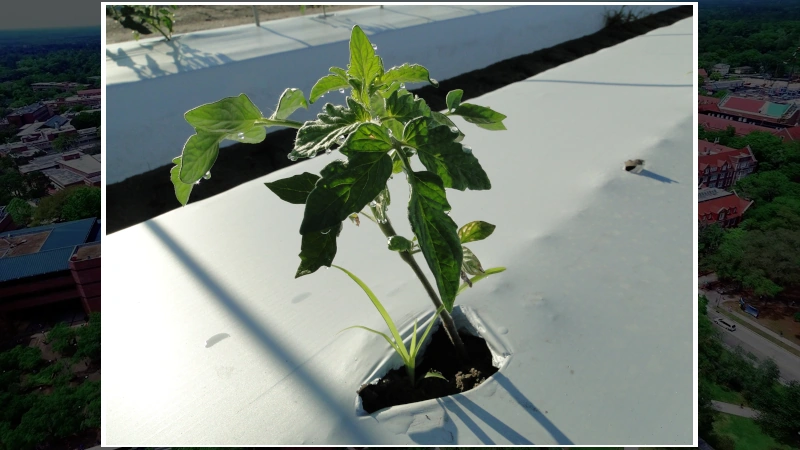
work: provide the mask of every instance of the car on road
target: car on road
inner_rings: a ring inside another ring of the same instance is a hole
[[[736,330],[736,325],[730,323],[723,318],[718,318],[714,320],[715,323],[732,332]]]

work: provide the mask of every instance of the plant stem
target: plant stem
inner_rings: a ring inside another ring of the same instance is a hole
[[[399,252],[398,253],[403,261],[409,265],[422,284],[435,306],[437,310],[443,305],[437,294],[420,267],[416,262],[412,255],[405,251]],[[468,355],[463,342],[458,334],[457,329],[451,315],[446,309],[442,309],[440,315],[445,331],[456,349],[458,356],[463,359],[468,359]],[[387,216],[386,223],[376,222],[381,230],[387,238],[397,235]],[[373,215],[377,214],[373,209]]]

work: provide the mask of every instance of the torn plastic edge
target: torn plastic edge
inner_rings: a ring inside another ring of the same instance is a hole
[[[458,330],[485,340],[492,356],[492,365],[500,371],[506,366],[511,356],[508,346],[500,337],[489,328],[474,309],[460,305],[454,308],[451,314]],[[394,350],[376,364],[372,372],[360,386],[367,384],[375,385],[390,371],[404,366],[402,360]],[[355,415],[361,417],[387,412],[393,408],[423,404],[427,402],[435,402],[437,398],[414,403],[394,406],[369,413],[363,407],[363,401],[360,395],[356,392],[355,401]],[[431,341],[432,337],[441,325],[441,321],[434,325],[431,331],[422,344],[419,355],[423,355]],[[408,346],[413,332],[413,321],[400,332],[405,345]],[[429,311],[424,317],[424,321],[418,322],[418,339],[433,316],[433,312]],[[485,382],[467,392],[470,392],[482,388],[486,383]],[[491,376],[485,381],[491,381]]]

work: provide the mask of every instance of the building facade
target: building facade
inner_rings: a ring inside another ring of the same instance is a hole
[[[100,311],[100,225],[96,218],[7,232],[0,235],[0,312],[16,311],[49,304],[68,302],[82,306],[86,314]]]
[[[713,188],[728,189],[740,180],[755,171],[757,162],[749,145],[743,149],[736,149],[703,140],[698,140],[698,183]]]
[[[744,213],[754,202],[746,200],[733,193],[716,188],[712,188],[700,185],[698,195],[698,225],[700,229],[716,223],[725,228],[735,227],[742,221]]]
[[[52,115],[49,108],[43,103],[39,102],[18,109],[6,116],[6,120],[11,124],[17,127],[27,124],[31,124],[35,122],[43,122],[49,119]]]
[[[778,128],[796,126],[800,121],[800,109],[793,103],[776,103],[759,99],[739,97],[735,95],[729,94],[717,103],[717,108],[723,117],[735,120],[744,119],[746,123],[753,123],[759,125]]]

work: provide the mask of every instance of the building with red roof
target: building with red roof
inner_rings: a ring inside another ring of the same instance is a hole
[[[736,149],[703,140],[698,140],[698,183],[711,187],[726,189],[734,185],[737,181],[754,172],[757,164],[751,148],[748,146],[743,149]]]
[[[800,110],[795,104],[791,103],[785,104],[772,102],[759,99],[739,97],[729,94],[717,103],[717,108],[724,118],[736,119],[741,118],[748,119],[747,122],[752,122],[761,125],[780,127],[784,127],[797,125],[800,120]]]
[[[788,137],[788,140],[793,141],[800,141],[800,125],[792,127],[783,130],[783,134]]]
[[[720,111],[717,105],[721,100],[718,98],[707,96],[702,95],[698,95],[698,111],[701,112],[710,111],[719,113]]]
[[[699,71],[699,75],[707,79],[708,75],[705,69],[700,68]]]
[[[788,139],[788,134],[782,129],[771,128],[744,122],[740,120],[733,120],[721,117],[716,117],[721,114],[712,113],[708,114],[699,114],[698,119],[699,125],[702,125],[705,129],[713,131],[725,131],[730,126],[734,128],[736,137],[746,135],[755,131],[763,131],[781,137],[781,139]]]
[[[81,90],[77,91],[77,95],[81,97],[86,97],[97,96],[101,95],[101,89],[89,89],[87,90]]]
[[[712,224],[717,223],[724,228],[735,227],[741,222],[743,215],[746,211],[753,203],[753,201],[746,200],[733,193],[725,191],[721,189],[700,186],[698,194],[698,214],[699,226],[701,229]]]

